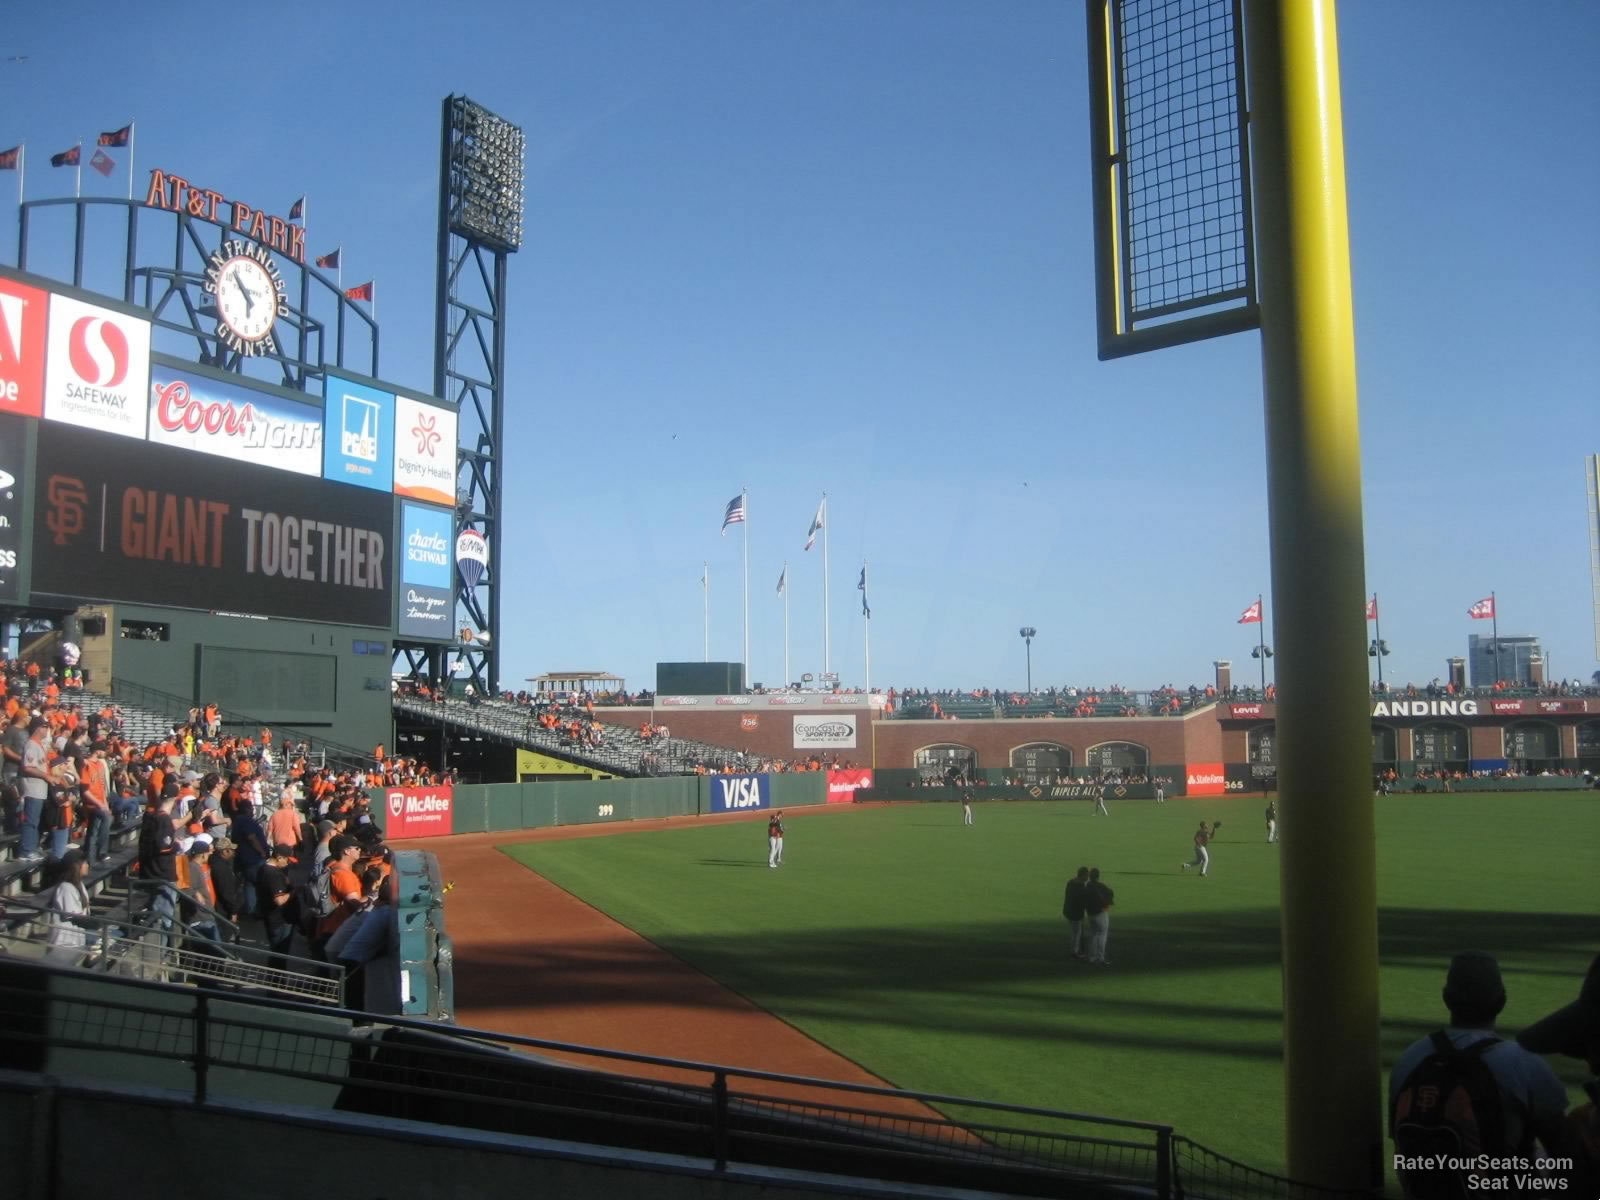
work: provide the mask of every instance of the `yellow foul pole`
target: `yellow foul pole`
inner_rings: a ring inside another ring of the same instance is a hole
[[[1309,1183],[1365,1190],[1381,1183],[1382,1107],[1380,1092],[1375,843],[1364,611],[1364,574],[1357,394],[1335,0],[1248,0],[1247,51],[1268,458],[1269,500],[1279,692],[1276,723],[1283,822],[1281,861],[1287,1166],[1290,1177]]]

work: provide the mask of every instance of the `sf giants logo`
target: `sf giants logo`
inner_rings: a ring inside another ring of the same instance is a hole
[[[130,362],[130,348],[126,334],[120,326],[102,317],[87,316],[79,318],[73,325],[69,337],[68,354],[72,369],[85,383],[106,389],[117,388],[127,379]]]
[[[64,546],[81,532],[84,526],[84,514],[88,497],[80,479],[52,474],[47,485],[47,501],[51,509],[46,518],[46,526],[54,535],[54,544]]]

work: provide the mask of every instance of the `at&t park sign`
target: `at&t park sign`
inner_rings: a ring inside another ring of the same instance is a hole
[[[305,263],[304,229],[285,218],[272,215],[210,189],[203,188],[176,174],[153,169],[145,202],[148,207],[187,215],[232,229],[301,265]]]

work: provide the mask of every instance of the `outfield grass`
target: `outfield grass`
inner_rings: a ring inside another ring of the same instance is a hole
[[[767,870],[764,821],[507,846],[507,854],[881,1077],[905,1088],[1170,1123],[1187,1137],[1266,1169],[1282,1169],[1281,992],[1277,847],[1265,844],[1259,799],[1114,803],[1108,820],[1081,802],[978,803],[974,828],[962,827],[959,804],[937,803],[815,814],[789,810],[785,867]],[[1383,1067],[1407,1044],[1444,1021],[1438,993],[1450,953],[1480,947],[1500,956],[1510,995],[1501,1028],[1515,1030],[1575,997],[1583,971],[1600,945],[1600,796],[1544,793],[1387,798],[1378,807]],[[1060,913],[1063,882],[1078,865],[1099,866],[1116,893],[1105,969],[1071,960]],[[1208,879],[1179,870],[1199,818],[1223,819]],[[1570,1085],[1578,1082],[1577,1064],[1555,1060]]]

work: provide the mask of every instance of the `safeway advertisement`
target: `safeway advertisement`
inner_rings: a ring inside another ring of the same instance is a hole
[[[852,803],[855,797],[855,791],[860,788],[872,788],[873,782],[871,769],[851,769],[849,770],[831,770],[826,773],[827,783],[827,802],[831,804],[836,803]]]
[[[388,840],[448,835],[452,833],[453,787],[447,785],[434,787],[411,787],[386,789],[387,821],[384,834]]]

